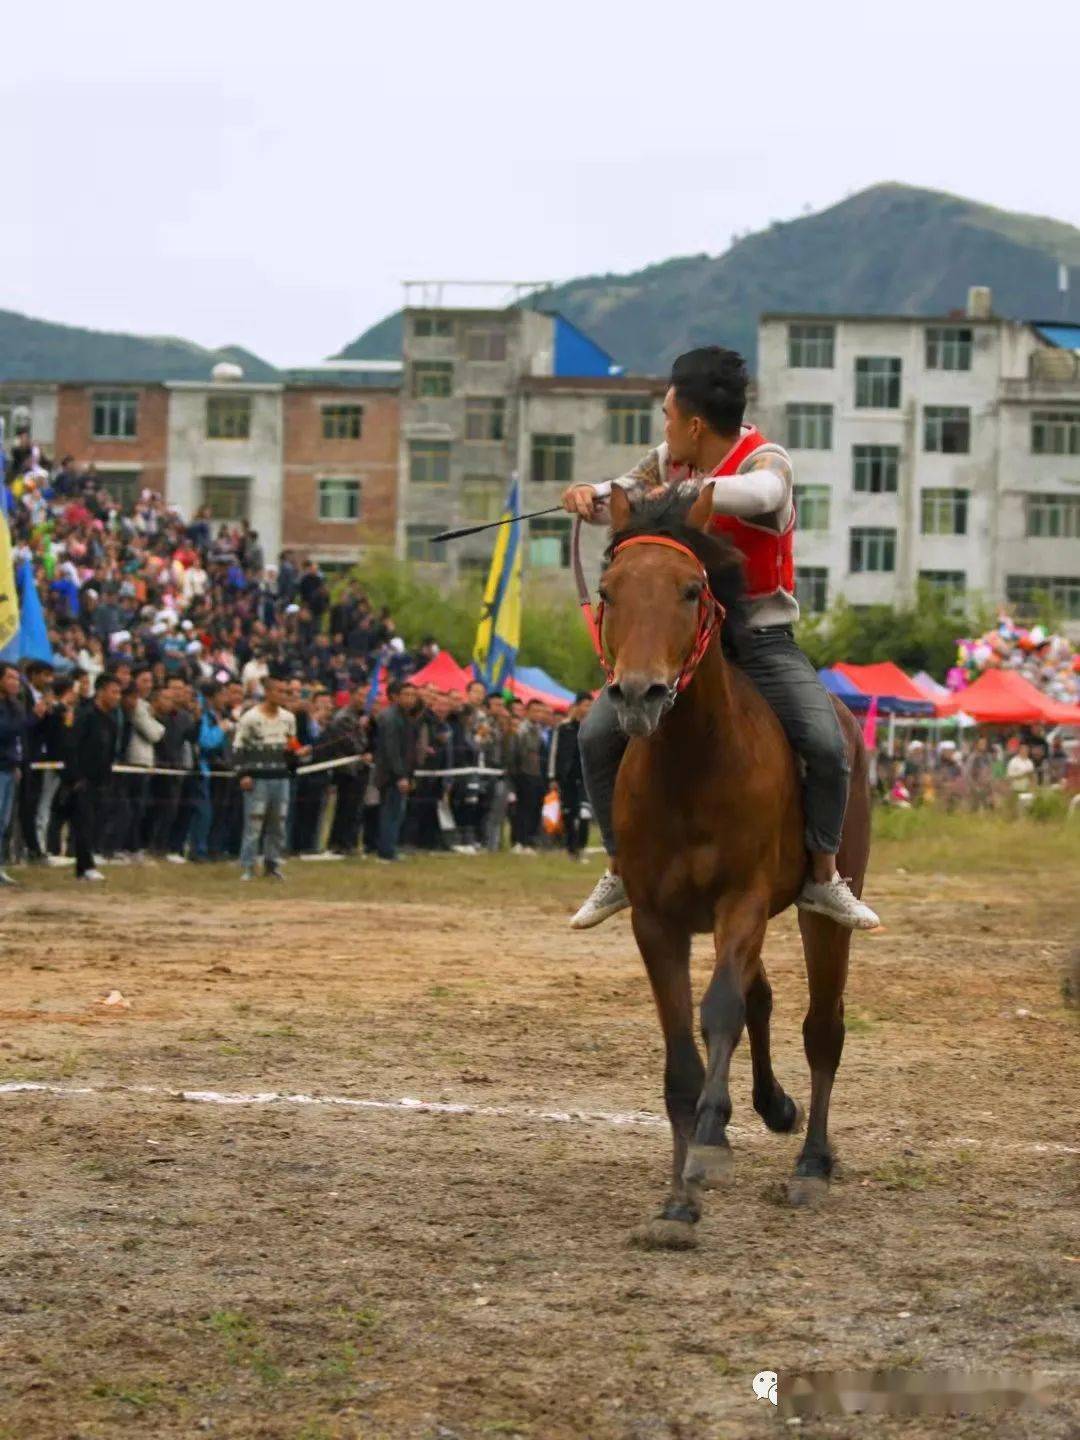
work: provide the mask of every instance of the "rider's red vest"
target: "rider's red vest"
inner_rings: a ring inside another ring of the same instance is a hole
[[[744,556],[748,598],[756,601],[781,589],[793,595],[795,587],[794,559],[795,509],[783,533],[732,515],[715,514],[709,525],[711,531],[725,534]],[[712,474],[716,476],[734,475],[748,456],[768,442],[754,426],[742,437]]]

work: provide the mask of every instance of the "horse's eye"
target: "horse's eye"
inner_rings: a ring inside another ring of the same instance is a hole
[[[700,599],[702,592],[702,587],[700,583],[695,582],[688,585],[684,588],[683,595],[684,600],[691,602],[695,602]]]
[[[600,601],[606,605],[611,605],[611,598],[609,593],[605,588],[601,586],[598,591]]]

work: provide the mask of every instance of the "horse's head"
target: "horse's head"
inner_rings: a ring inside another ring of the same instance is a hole
[[[691,503],[670,491],[632,514],[626,494],[616,486],[611,497],[612,540],[600,585],[602,638],[612,669],[609,689],[622,730],[633,737],[652,734],[700,659],[725,612],[738,607],[744,582],[739,554],[726,539],[705,533],[711,515],[712,487],[708,486]],[[662,543],[635,543],[652,539]]]

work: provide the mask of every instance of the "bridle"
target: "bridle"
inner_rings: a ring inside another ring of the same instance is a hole
[[[698,569],[702,587],[698,602],[697,624],[693,644],[668,692],[663,707],[666,711],[689,685],[713,639],[722,626],[726,613],[725,607],[713,596],[705,566],[689,547],[670,537],[654,535],[637,535],[617,543],[612,550],[612,560],[625,549],[635,545],[657,545],[674,550],[689,557]],[[596,652],[608,683],[613,682],[614,670],[607,657],[603,643],[604,599],[600,599],[594,614],[580,565],[575,564],[582,610]]]

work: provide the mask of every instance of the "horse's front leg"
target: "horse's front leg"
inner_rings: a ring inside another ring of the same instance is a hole
[[[720,1186],[731,1172],[732,1158],[726,1131],[732,1110],[729,1086],[730,1062],[746,1021],[746,991],[758,963],[768,917],[767,902],[761,896],[744,894],[735,899],[722,901],[717,909],[715,926],[716,966],[701,1004],[701,1024],[708,1054],[705,1082],[697,1106],[693,1139],[688,1149],[684,1177],[689,1185],[706,1189]]]
[[[672,1129],[673,1149],[672,1187],[659,1215],[634,1236],[642,1245],[667,1248],[687,1248],[697,1243],[694,1227],[701,1213],[695,1192],[684,1178],[687,1147],[693,1129],[696,1105],[704,1077],[704,1068],[694,1039],[692,996],[690,982],[690,933],[676,930],[653,914],[635,907],[632,913],[633,930],[648,973],[665,1041],[664,1097]]]

